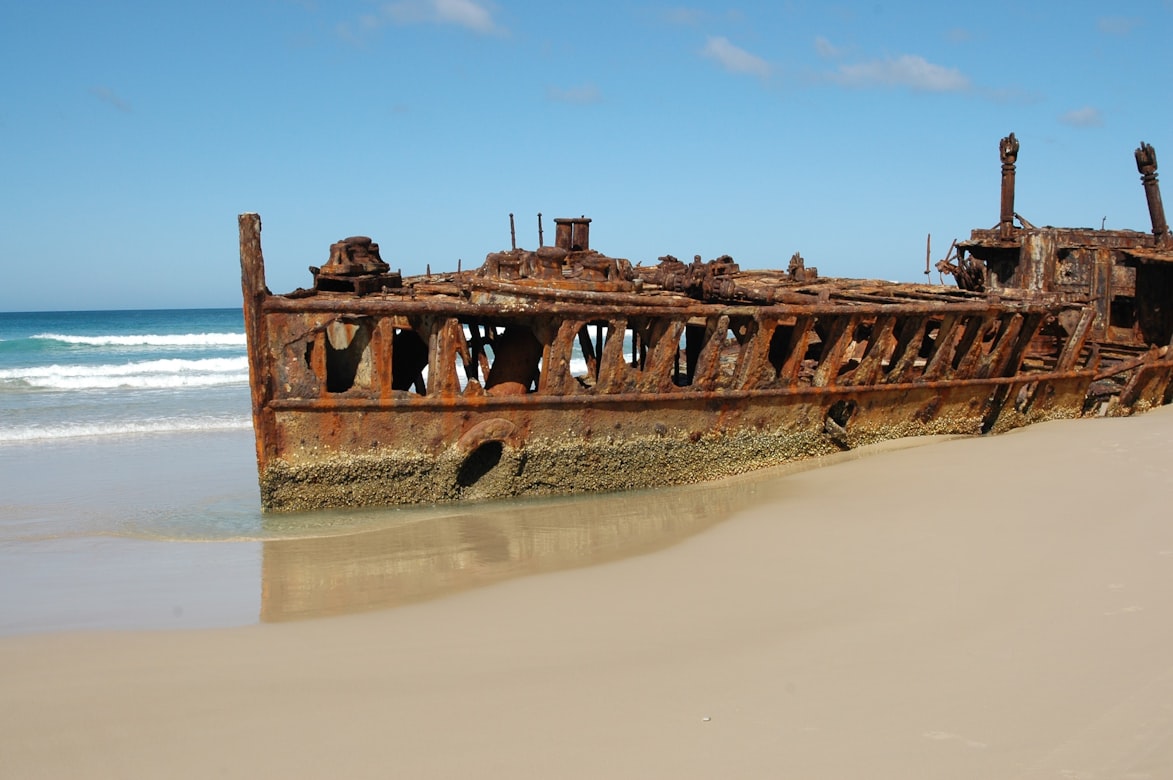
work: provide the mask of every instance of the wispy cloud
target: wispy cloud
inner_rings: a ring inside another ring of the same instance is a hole
[[[930,63],[918,55],[907,55],[862,63],[841,65],[830,77],[832,81],[849,87],[864,88],[872,87],[907,88],[917,91],[932,92],[966,92],[971,86],[969,79],[957,69]]]
[[[546,88],[546,96],[549,101],[584,105],[596,103],[602,101],[602,95],[597,86],[588,83],[580,86],[565,88],[551,86]]]
[[[382,5],[377,12],[364,14],[352,23],[343,23],[337,26],[336,32],[340,38],[352,42],[360,42],[389,22],[397,25],[430,24],[457,26],[482,35],[504,35],[509,31],[494,19],[494,10],[488,0],[397,0]]]
[[[666,22],[672,24],[690,26],[695,26],[699,25],[705,16],[704,12],[698,9],[682,7],[676,7],[663,10],[660,14],[660,18]]]
[[[1086,106],[1081,108],[1069,111],[1060,116],[1059,121],[1066,125],[1074,127],[1098,127],[1103,125],[1103,118],[1099,109],[1090,106]]]
[[[702,51],[702,55],[717,62],[725,69],[734,73],[754,75],[766,78],[770,73],[770,66],[767,61],[733,44],[726,37],[709,37]]]
[[[490,6],[483,0],[400,0],[384,5],[384,10],[393,21],[404,24],[426,22],[456,25],[481,34],[499,34],[506,31],[494,21]]]
[[[128,102],[127,102],[107,87],[100,86],[91,87],[90,92],[100,100],[112,106],[118,110],[127,113],[131,113],[131,108]]]
[[[827,59],[838,59],[843,53],[842,49],[834,45],[826,38],[822,36],[816,36],[814,43],[815,48],[820,57]]]
[[[1135,18],[1121,17],[1102,17],[1097,20],[1097,28],[1101,33],[1118,36],[1125,36],[1131,33],[1133,29],[1140,24],[1140,20]]]
[[[660,20],[669,24],[688,26],[694,27],[715,22],[721,23],[739,24],[745,22],[745,14],[737,9],[728,9],[721,13],[715,13],[697,8],[679,6],[660,10],[656,14]]]

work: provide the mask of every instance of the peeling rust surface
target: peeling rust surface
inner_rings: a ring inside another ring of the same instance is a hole
[[[480,268],[405,278],[389,269],[371,238],[357,236],[334,244],[311,289],[273,296],[265,286],[258,214],[240,215],[241,263],[262,508],[277,511],[605,491],[695,482],[904,436],[998,432],[1043,420],[1139,410],[1169,401],[1173,287],[1165,237],[1124,231],[1088,231],[1013,225],[1013,175],[1019,146],[1012,135],[1000,145],[1004,175],[1002,220],[994,230],[977,231],[938,267],[957,276],[960,288],[823,278],[796,253],[784,271],[743,271],[730,256],[686,263],[667,255],[648,267],[592,250],[589,218],[555,219],[555,245],[519,249],[511,216],[511,250],[489,253]],[[1134,303],[1130,319],[1115,300],[1126,293]]]

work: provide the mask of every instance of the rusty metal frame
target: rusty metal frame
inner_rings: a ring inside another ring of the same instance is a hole
[[[1134,154],[1152,224],[1151,233],[1131,230],[1051,227],[1037,227],[1015,211],[1015,176],[1020,145],[1013,133],[999,142],[1002,176],[1000,220],[996,228],[973,230],[968,240],[955,242],[948,256],[937,264],[938,271],[954,276],[960,289],[999,294],[1008,290],[1046,292],[1084,308],[1084,316],[1092,317],[1087,339],[1092,346],[1098,371],[1084,407],[1099,414],[1128,414],[1169,403],[1173,361],[1173,236],[1166,220],[1158,182],[1156,153],[1151,145],[1142,142]]]

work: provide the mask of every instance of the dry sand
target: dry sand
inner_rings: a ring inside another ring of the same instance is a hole
[[[1173,407],[1135,418],[1049,423],[995,438],[954,441],[891,452],[781,478],[786,490],[668,549],[587,568],[524,577],[426,602],[356,615],[218,630],[25,636],[0,640],[0,777],[432,777],[1173,778]]]

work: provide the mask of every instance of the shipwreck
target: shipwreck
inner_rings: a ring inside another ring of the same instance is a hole
[[[647,267],[593,250],[590,218],[555,219],[555,242],[546,246],[539,214],[537,249],[519,248],[511,214],[511,249],[488,254],[480,268],[405,277],[382,259],[377,243],[359,235],[332,244],[325,264],[311,268],[313,287],[275,295],[266,288],[258,214],[239,215],[240,258],[262,508],[279,511],[607,491],[698,482],[889,439],[930,434],[984,434],[1056,418],[1125,413],[1168,402],[1173,322],[1173,255],[1156,185],[1154,154],[1145,183],[1154,220],[1153,233],[1039,228],[1013,221],[1014,136],[1003,140],[1002,222],[957,244],[938,268],[957,277],[958,287],[819,277],[796,253],[785,270],[742,270],[730,256],[687,263],[666,255]]]

